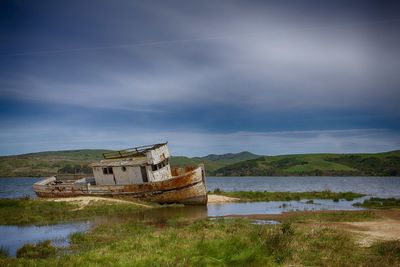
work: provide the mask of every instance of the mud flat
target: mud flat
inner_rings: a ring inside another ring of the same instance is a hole
[[[231,197],[223,196],[224,195],[219,195],[209,194],[208,197],[208,202],[209,204],[222,203],[236,202],[240,201],[240,198]]]
[[[151,208],[152,206],[142,203],[135,201],[113,198],[100,197],[88,196],[80,196],[80,197],[58,198],[45,199],[48,201],[63,202],[71,203],[75,204],[79,206],[79,210],[84,208],[90,204],[97,202],[114,203],[131,204],[147,208]]]

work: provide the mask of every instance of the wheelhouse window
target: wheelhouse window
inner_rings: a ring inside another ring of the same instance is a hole
[[[126,167],[124,165],[122,168],[123,173],[124,172],[126,171]]]
[[[156,171],[168,165],[169,161],[168,163],[168,159],[166,159],[157,164],[152,165],[152,170],[155,171]]]
[[[112,167],[104,167],[103,170],[103,174],[107,174],[105,175],[109,174],[113,174],[113,170]]]

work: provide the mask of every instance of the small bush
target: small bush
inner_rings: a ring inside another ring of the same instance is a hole
[[[398,260],[400,260],[400,240],[392,240],[390,241],[382,241],[374,244],[371,248],[379,255],[387,259],[392,259],[393,261]]]
[[[6,247],[0,246],[0,258],[7,258],[9,255],[9,251]]]
[[[215,190],[214,188],[214,194],[218,194],[223,192],[220,188],[216,188]]]
[[[269,229],[262,228],[259,234],[259,237],[264,248],[267,253],[273,257],[276,263],[281,264],[292,255],[292,251],[291,244],[293,237],[294,232],[290,223],[286,223],[279,227],[267,228]]]
[[[371,198],[366,200],[365,199],[363,203],[356,203],[352,205],[357,206],[359,206],[371,208],[379,208],[383,209],[398,208],[400,207],[400,199],[394,198],[379,198],[373,197]]]
[[[287,222],[285,224],[284,222],[281,226],[281,229],[283,234],[290,235],[290,236],[294,234],[294,230],[291,224],[292,223]]]
[[[83,243],[86,239],[85,234],[81,232],[75,232],[70,235],[70,242],[73,244],[78,244]]]
[[[33,259],[38,258],[46,258],[52,256],[56,254],[57,249],[52,245],[50,240],[46,240],[35,244],[37,245],[28,243],[23,246],[17,250],[16,255],[19,258],[23,257],[24,258],[29,258]]]
[[[20,198],[23,200],[30,200],[30,196],[27,194],[26,194],[22,197]]]

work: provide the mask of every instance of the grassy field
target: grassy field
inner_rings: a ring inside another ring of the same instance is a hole
[[[182,156],[171,157],[171,166],[196,165],[201,163],[205,165],[206,175],[211,176],[329,176],[400,176],[400,151],[392,151],[392,152],[369,154],[307,154],[297,155],[263,156],[256,155],[249,152],[233,153],[221,155],[210,155],[203,157],[195,157],[191,158]],[[86,166],[90,163],[102,159],[102,154],[107,150],[74,150],[72,151],[64,151],[44,152],[12,156],[6,156],[0,157],[0,177],[16,177],[31,176],[38,177],[48,176],[57,173],[58,170],[68,173],[74,172],[76,169],[89,174],[92,170]]]
[[[97,226],[86,233],[76,233],[71,235],[71,248],[57,249],[45,242],[35,245],[26,245],[17,251],[18,258],[8,258],[4,255],[0,257],[0,266],[375,266],[398,266],[400,262],[400,241],[377,241],[369,247],[360,246],[353,235],[340,229],[327,226],[323,222],[333,222],[336,218],[320,216],[317,218],[320,223],[313,223],[316,218],[310,215],[299,222],[293,219],[285,221],[280,225],[253,225],[250,220],[242,219],[221,219],[213,220],[203,219],[192,221],[178,218],[167,221],[161,225],[146,224],[134,221],[127,221],[123,223],[105,223]],[[373,218],[352,216],[350,211],[346,218],[356,220],[367,220]]]
[[[350,201],[365,195],[357,193],[351,192],[332,192],[327,190],[325,191],[303,192],[270,192],[248,191],[243,191],[225,192],[217,189],[212,193],[214,194],[238,198],[242,201],[250,201],[248,202],[257,201],[286,201],[306,199],[310,200],[315,199],[330,199],[335,200],[344,199]]]

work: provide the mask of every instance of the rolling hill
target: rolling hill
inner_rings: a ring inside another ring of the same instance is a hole
[[[400,176],[400,150],[390,152],[371,154],[306,154],[271,156],[262,156],[253,154],[249,152],[231,153],[219,155],[213,154],[202,157],[189,157],[181,156],[171,157],[171,166],[195,165],[203,162],[208,176],[327,176]],[[86,150],[52,151],[0,157],[0,177],[19,177],[28,176],[41,177],[55,174],[59,170],[68,173],[73,172],[77,169],[81,172],[90,173],[91,169],[86,166],[90,163],[102,159],[102,154],[109,150],[93,149],[84,149]]]
[[[266,156],[253,159],[228,165],[215,170],[212,174],[216,176],[400,176],[400,150],[385,153],[367,154],[304,154],[294,155]]]
[[[86,166],[93,161],[102,159],[102,154],[110,150],[92,149],[86,149],[84,150],[50,151],[10,156],[4,156],[0,157],[0,177],[22,177],[26,176],[39,177],[47,176],[55,174],[59,170],[66,173],[72,173],[76,170],[86,173],[90,173],[91,169]],[[203,157],[196,157],[192,158],[181,156],[171,157],[171,166],[195,165],[201,163],[205,164],[206,174],[209,175],[214,171],[227,165],[243,161],[260,157],[249,152],[241,152],[239,153],[232,153],[221,155],[210,155]]]
[[[261,157],[260,155],[256,155],[246,151],[238,153],[232,153],[224,154],[220,155],[212,154],[202,157],[195,157],[191,158],[182,156],[172,157],[170,162],[172,166],[194,165],[197,164],[202,163],[205,165],[206,173],[207,175],[211,175],[217,170],[225,166],[236,163]]]
[[[26,176],[39,177],[55,174],[59,169],[63,169],[67,172],[70,172],[76,168],[81,168],[83,173],[91,171],[87,167],[88,164],[94,161],[102,158],[102,154],[108,150],[94,149],[86,149],[84,150],[51,151],[10,156],[4,156],[0,157],[0,177],[22,177]]]

